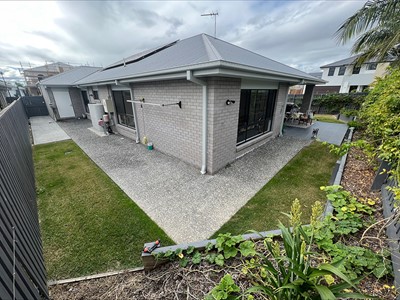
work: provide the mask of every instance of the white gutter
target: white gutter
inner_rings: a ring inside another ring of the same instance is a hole
[[[202,161],[201,174],[206,174],[207,170],[207,115],[207,104],[208,100],[207,93],[207,84],[206,82],[195,77],[193,76],[193,72],[188,70],[186,74],[187,76],[186,75],[187,80],[202,86]]]

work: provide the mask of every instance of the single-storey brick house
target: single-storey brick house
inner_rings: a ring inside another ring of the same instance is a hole
[[[157,150],[178,158],[201,169],[201,173],[213,174],[240,156],[280,134],[282,128],[289,85],[301,83],[308,85],[304,101],[305,109],[309,109],[314,84],[325,82],[308,74],[229,43],[205,34],[201,34],[137,54],[119,61],[74,83],[79,88],[88,90],[90,95],[96,89],[99,100],[103,100],[112,119],[114,131],[140,142],[151,142]]]
[[[71,118],[80,118],[89,113],[88,103],[90,102],[87,90],[83,88],[78,88],[75,83],[89,75],[102,69],[97,67],[81,66],[83,67],[77,67],[54,76],[41,80],[39,87],[44,98],[50,115],[54,120],[59,120]]]

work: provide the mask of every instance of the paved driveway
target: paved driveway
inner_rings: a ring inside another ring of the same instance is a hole
[[[298,139],[306,140],[310,140],[312,135],[312,130],[317,127],[319,130],[318,134],[317,139],[324,142],[325,141],[332,144],[339,145],[341,144],[344,137],[348,128],[347,124],[342,124],[322,122],[317,121],[311,126],[307,128],[285,127],[284,136],[292,137]]]
[[[104,170],[126,193],[137,204],[176,242],[180,243],[208,238],[227,221],[267,182],[296,154],[311,141],[300,140],[287,137],[275,139],[238,160],[215,175],[200,175],[199,169],[190,166],[175,158],[163,154],[155,150],[150,151],[142,145],[138,145],[128,139],[123,138],[119,135],[100,137],[87,129],[92,125],[89,120],[78,120],[58,123],[98,166]]]
[[[30,120],[33,138],[34,145],[42,144],[70,139],[70,138],[50,116],[37,116],[35,117],[31,117]]]

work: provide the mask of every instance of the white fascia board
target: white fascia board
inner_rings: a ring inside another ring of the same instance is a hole
[[[83,86],[81,87],[91,86],[106,85],[110,85],[115,84],[115,80],[111,80],[113,81],[98,82],[86,83],[76,85],[79,86]]]
[[[235,69],[264,74],[268,74],[268,76],[272,75],[276,75],[276,76],[285,78],[294,79],[294,82],[304,80],[306,84],[307,83],[311,83],[314,84],[319,83],[323,83],[323,80],[318,79],[314,80],[308,77],[311,75],[305,74],[306,77],[299,75],[284,73],[265,69],[253,67],[245,65],[223,61],[221,61],[221,66],[222,68]]]
[[[212,68],[214,69],[201,70],[193,72],[194,77],[217,76],[223,76],[241,78],[245,78],[265,80],[273,81],[288,82],[292,82],[298,85],[299,79],[297,78],[291,78],[273,75],[266,75],[258,73],[227,69],[223,68]]]

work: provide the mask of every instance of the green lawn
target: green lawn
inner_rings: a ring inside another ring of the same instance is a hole
[[[174,243],[105,173],[92,162],[74,142],[68,141],[42,145],[34,146],[34,155],[39,215],[42,236],[45,261],[48,275],[48,279],[60,279],[132,267],[141,265],[140,255],[144,243],[160,238],[165,245]]]
[[[220,233],[229,232],[233,234],[243,234],[249,230],[264,231],[277,228],[278,220],[285,222],[288,219],[281,212],[289,213],[292,202],[295,198],[299,199],[304,207],[303,212],[303,222],[308,224],[311,213],[311,205],[317,200],[325,202],[324,192],[320,191],[320,186],[327,185],[331,176],[336,161],[338,157],[330,153],[326,146],[319,142],[314,142],[300,152],[282,169],[243,207],[226,223],[213,235],[213,239]]]
[[[319,120],[317,121],[331,123],[345,124],[346,123],[340,120],[337,120],[337,119],[336,115],[322,114],[315,114],[314,117],[314,119]]]

